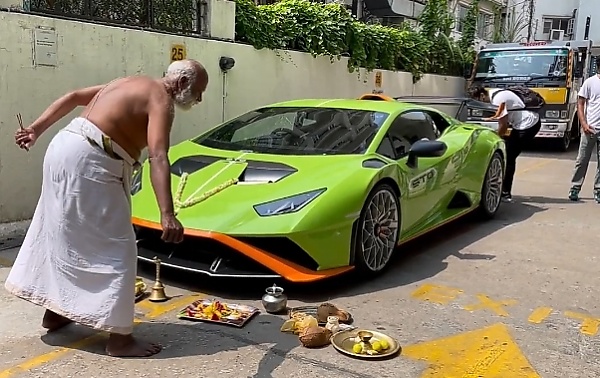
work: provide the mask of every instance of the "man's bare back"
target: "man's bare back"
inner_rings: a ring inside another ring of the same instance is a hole
[[[161,102],[173,112],[175,107],[164,85],[153,78],[142,76],[134,76],[118,79],[110,83],[96,94],[92,100],[82,112],[81,116],[88,119],[125,150],[132,157],[138,161],[142,151],[147,145],[147,133],[149,108],[152,100]]]

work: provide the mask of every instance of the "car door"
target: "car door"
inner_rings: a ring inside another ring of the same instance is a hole
[[[406,178],[407,186],[403,191],[401,200],[402,208],[403,231],[408,230],[417,232],[427,221],[444,195],[438,188],[437,181],[440,173],[439,166],[441,158],[420,158],[416,168],[410,168],[407,164],[408,154],[412,145],[421,139],[436,140],[440,134],[431,117],[427,112],[420,110],[411,110],[398,115],[392,122],[385,137],[379,147],[377,152],[397,161],[397,166],[400,174]]]

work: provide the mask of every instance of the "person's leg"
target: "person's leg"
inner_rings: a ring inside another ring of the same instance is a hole
[[[520,137],[519,133],[513,130],[510,135],[506,140],[506,166],[505,177],[503,183],[503,191],[502,196],[503,200],[508,201],[512,200],[512,188],[514,176],[516,168],[516,159],[520,154],[522,150],[521,144]]]
[[[132,334],[123,334],[111,333],[106,348],[107,354],[114,357],[148,357],[158,353],[163,349],[159,344],[139,340],[134,338]]]
[[[582,132],[581,135],[579,149],[575,164],[573,175],[571,181],[571,188],[569,192],[569,198],[573,201],[577,201],[579,197],[579,193],[583,184],[589,163],[595,144],[594,137]]]
[[[537,124],[530,128],[522,131],[512,130],[511,134],[506,141],[507,159],[505,177],[503,185],[503,192],[502,196],[505,201],[510,201],[512,198],[512,188],[516,167],[516,161],[518,157],[522,152],[525,146],[533,140],[541,128],[541,123],[539,120]]]
[[[598,204],[599,202],[600,204],[600,139],[598,135],[594,135],[594,142],[596,143],[590,143],[596,146],[597,165],[594,184],[594,198]]]
[[[65,317],[55,313],[49,310],[46,310],[43,317],[42,323],[42,327],[47,329],[47,332],[52,332],[62,328],[67,325],[73,322],[73,321]]]

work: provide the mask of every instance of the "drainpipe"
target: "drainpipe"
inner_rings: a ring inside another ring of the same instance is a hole
[[[225,122],[225,116],[226,98],[226,89],[227,77],[227,73],[223,71],[222,74],[222,118],[221,123]]]

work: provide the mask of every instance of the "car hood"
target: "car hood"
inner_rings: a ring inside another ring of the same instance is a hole
[[[185,204],[178,211],[177,217],[186,228],[234,234],[269,233],[273,234],[288,233],[298,228],[304,217],[314,206],[328,198],[342,186],[352,187],[348,183],[361,171],[366,171],[361,164],[367,157],[359,155],[299,156],[275,155],[213,149],[187,141],[172,148],[170,152],[172,190],[174,198]],[[150,180],[150,168],[146,161],[142,167],[141,190],[133,196],[133,217],[160,223],[159,211]],[[321,189],[326,190],[298,211],[276,216],[260,216],[253,206]]]

